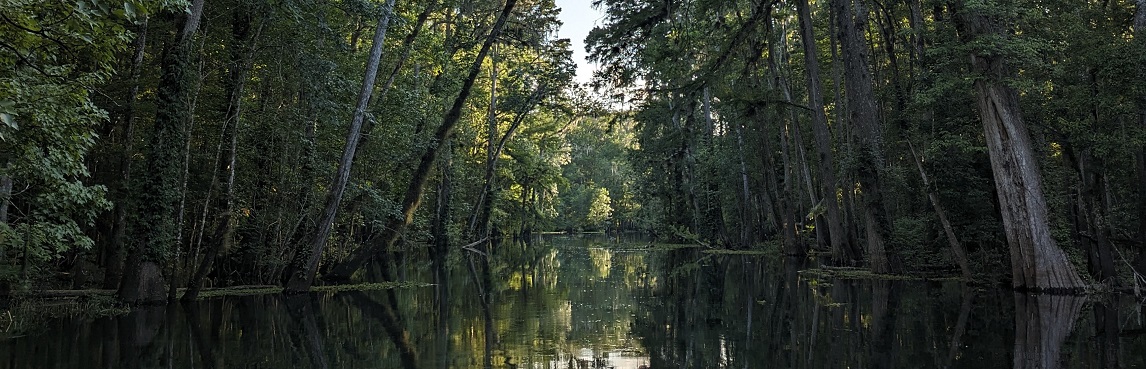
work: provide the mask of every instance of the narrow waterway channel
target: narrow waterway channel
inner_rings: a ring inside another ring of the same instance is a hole
[[[815,277],[797,260],[786,261],[755,255],[708,254],[697,248],[666,250],[600,236],[547,236],[528,243],[503,244],[495,250],[488,279],[470,269],[464,256],[451,261],[448,283],[387,291],[327,293],[296,296],[271,295],[209,299],[193,304],[150,308],[111,318],[51,320],[36,331],[0,341],[0,368],[484,368],[967,368],[1130,368],[1146,366],[1146,346],[1140,306],[1132,297],[1095,298],[1016,295],[1008,290],[965,286],[955,282],[845,280]],[[412,282],[433,281],[430,263],[400,265],[400,275]],[[487,308],[480,291],[489,291]]]

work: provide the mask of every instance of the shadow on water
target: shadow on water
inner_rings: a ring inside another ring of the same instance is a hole
[[[629,369],[652,368],[1002,368],[1129,368],[1146,366],[1146,344],[1141,303],[1128,296],[1093,300],[1067,296],[1037,296],[943,282],[832,279],[799,272],[808,267],[806,259],[776,259],[747,255],[712,255],[697,249],[649,251],[645,242],[626,243],[595,236],[554,236],[528,243],[505,243],[481,250],[491,257],[468,251],[427,264],[428,256],[412,254],[387,270],[371,274],[378,279],[393,275],[402,280],[435,282],[433,287],[380,291],[236,297],[144,309],[114,318],[47,320],[33,330],[0,338],[0,369],[55,368],[466,368]]]

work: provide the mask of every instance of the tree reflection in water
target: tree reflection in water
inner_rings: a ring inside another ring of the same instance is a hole
[[[1055,369],[1062,368],[1062,347],[1074,327],[1074,323],[1085,301],[1082,296],[1060,295],[1034,295],[1015,292],[1015,328],[1014,369]]]
[[[545,369],[614,368],[847,368],[1125,368],[1146,366],[1146,344],[1139,300],[1105,295],[1082,315],[1083,299],[1069,296],[1029,296],[987,286],[967,286],[954,282],[938,282],[834,279],[801,272],[812,263],[807,259],[776,259],[752,255],[715,255],[696,248],[651,252],[646,242],[618,243],[595,237],[556,236],[528,244],[508,242],[491,247],[488,263],[478,258],[472,273],[459,252],[431,265],[429,256],[408,250],[391,274],[375,270],[372,279],[388,274],[411,281],[438,281],[433,287],[346,293],[323,293],[286,297],[274,295],[204,300],[187,305],[141,309],[124,316],[92,320],[64,319],[41,322],[34,331],[18,332],[0,340],[0,369],[63,368],[384,368],[541,368]]]

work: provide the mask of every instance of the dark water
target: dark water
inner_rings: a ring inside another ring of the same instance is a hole
[[[824,280],[801,274],[798,263],[744,255],[710,255],[695,249],[649,252],[599,237],[549,237],[531,243],[499,246],[487,275],[479,259],[471,271],[465,257],[455,255],[446,281],[434,287],[288,297],[266,296],[219,299],[136,311],[126,316],[93,320],[69,319],[50,321],[29,332],[6,332],[0,340],[0,368],[483,368],[759,368],[1130,368],[1146,366],[1146,339],[1140,302],[1131,297],[1096,299],[1023,296],[1004,290],[967,288],[956,283]],[[410,262],[401,265],[399,274],[410,281],[434,281],[430,263]]]

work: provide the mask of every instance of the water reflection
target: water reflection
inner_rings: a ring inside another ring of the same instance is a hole
[[[799,272],[808,267],[806,259],[772,260],[755,256],[707,254],[698,249],[648,252],[643,243],[616,243],[602,238],[561,236],[527,243],[507,243],[491,248],[487,259],[474,252],[456,253],[442,263],[420,263],[427,255],[411,255],[391,272],[375,272],[375,278],[391,274],[415,281],[438,281],[432,288],[294,296],[254,296],[138,310],[125,316],[92,320],[53,320],[0,341],[0,368],[436,368],[856,368],[1129,368],[1146,366],[1146,350],[1140,305],[1135,299],[1110,297],[1089,303],[1078,297],[1022,295],[1003,290],[952,283],[823,279]]]
[[[1063,367],[1061,360],[1063,344],[1073,329],[1075,320],[1081,310],[1085,299],[1079,296],[1039,295],[1029,295],[1021,293],[1014,293],[1016,317],[1015,324],[1014,369],[1055,369]]]

